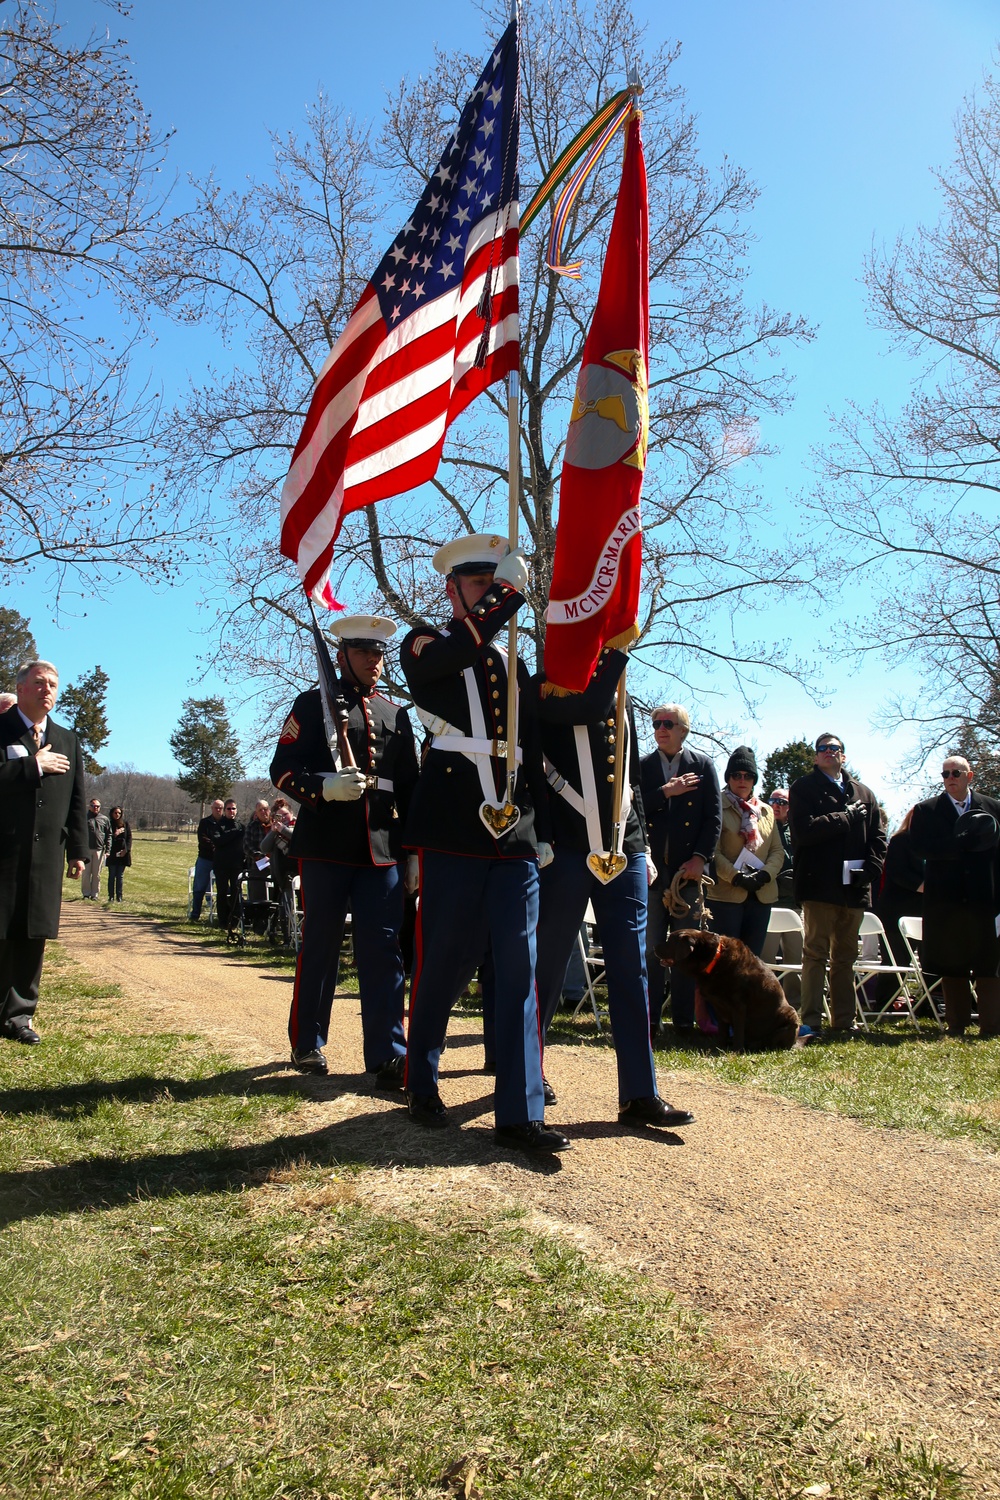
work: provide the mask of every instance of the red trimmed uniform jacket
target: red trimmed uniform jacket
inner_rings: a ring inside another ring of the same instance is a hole
[[[485,796],[477,766],[465,754],[429,748],[404,828],[405,846],[483,858],[537,858],[537,841],[551,842],[546,786],[537,720],[528,709],[530,678],[526,666],[519,660],[517,666],[520,693],[519,740],[523,755],[515,786],[515,800],[522,812],[517,824],[497,840],[478,815]],[[417,706],[454,727],[467,737],[472,735],[468,696],[461,672],[472,669],[488,737],[506,740],[507,672],[493,639],[525,601],[524,596],[502,582],[494,584],[463,620],[452,620],[445,628],[423,625],[411,631],[400,645],[400,662]],[[499,755],[491,758],[492,777],[499,801],[506,791],[506,761]]]
[[[294,859],[317,859],[358,866],[394,864],[402,852],[400,835],[419,770],[413,733],[407,711],[375,691],[369,697],[343,682],[343,695],[349,707],[348,736],[360,771],[378,777],[386,786],[367,791],[355,802],[323,801],[321,775],[335,770],[326,735],[319,688],[298,695],[283,728],[269,769],[273,784],[301,804],[288,854]]]

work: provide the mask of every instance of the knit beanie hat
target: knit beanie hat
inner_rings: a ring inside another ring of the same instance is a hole
[[[749,772],[755,784],[759,778],[759,771],[753,750],[747,746],[742,746],[733,751],[729,759],[725,773],[725,778],[727,782],[732,776],[741,772]]]

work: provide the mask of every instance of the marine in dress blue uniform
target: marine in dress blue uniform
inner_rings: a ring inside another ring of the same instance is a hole
[[[663,1102],[658,1095],[651,1047],[645,949],[647,884],[654,871],[648,852],[640,787],[640,760],[631,703],[626,699],[627,775],[622,807],[624,827],[618,848],[612,848],[615,818],[613,803],[617,738],[615,703],[617,686],[628,659],[623,652],[606,648],[584,693],[546,696],[543,676],[537,676],[534,709],[538,715],[550,798],[554,859],[541,873],[537,971],[537,986],[544,1038],[558,1004],[566,967],[590,900],[598,926],[606,970],[610,1016],[618,1068],[619,1118],[644,1125],[673,1126],[692,1123],[694,1117]],[[590,855],[622,854],[626,866],[605,884],[587,863]]]
[[[283,727],[269,772],[274,785],[301,804],[288,855],[298,861],[304,918],[289,1023],[293,1065],[306,1072],[326,1073],[329,1066],[322,1050],[327,1041],[347,912],[351,911],[353,943],[359,982],[365,1068],[384,1086],[402,1088],[405,1053],[404,1028],[405,979],[399,943],[403,904],[400,833],[419,768],[409,714],[376,691],[386,645],[396,628],[388,619],[354,616],[339,620],[337,662],[348,716],[347,732],[357,768],[337,767],[328,742],[319,689],[299,694]]]
[[[490,940],[495,981],[496,1041],[495,1121],[498,1141],[521,1149],[550,1151],[568,1148],[567,1138],[545,1127],[540,1038],[535,983],[539,859],[551,859],[547,822],[547,798],[535,717],[520,713],[516,734],[520,760],[514,791],[518,820],[502,833],[489,827],[480,809],[505,804],[507,717],[507,662],[495,636],[525,602],[526,564],[500,537],[466,536],[437,551],[433,565],[444,577],[454,617],[446,627],[419,626],[402,641],[399,658],[421,720],[433,735],[410,808],[403,839],[418,855],[420,890],[408,1036],[406,1087],[410,1118],[425,1126],[443,1126],[449,1121],[438,1091],[438,1063],[458,980],[479,962]],[[523,695],[531,679],[520,660],[515,668]]]

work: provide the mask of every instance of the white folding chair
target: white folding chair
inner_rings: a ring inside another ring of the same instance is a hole
[[[912,966],[902,966],[882,960],[886,953],[893,960],[881,919],[873,911],[864,911],[859,934],[863,946],[865,938],[875,939],[878,955],[876,960],[863,956],[859,957],[854,964],[853,979],[858,1019],[863,1029],[868,1030],[869,1018],[877,1019],[893,1008],[897,1000],[903,1000],[907,1014],[916,1027],[918,1023],[914,1010],[913,999],[906,981],[915,981],[916,976]],[[888,999],[880,1005],[868,1005],[865,987],[868,980],[889,976],[894,982],[894,987]]]
[[[769,936],[794,933],[802,935],[804,930],[801,914],[794,910],[775,906],[770,908],[767,932]],[[779,980],[786,974],[802,974],[802,964],[780,961],[767,965]]]
[[[602,1030],[598,1003],[594,987],[595,979],[598,983],[604,978],[605,967],[592,904],[588,901],[584,917],[588,930],[590,949],[589,953],[582,934],[578,932],[577,941],[584,968],[586,992],[577,1005],[573,1013],[574,1020],[589,999],[597,1031]]]
[[[922,941],[922,917],[904,916],[898,919],[898,926],[911,963],[914,979],[919,991],[918,1006],[926,1001],[932,1016],[943,1031],[945,1025],[943,1015],[943,990],[941,978],[937,976],[929,986],[915,945]]]

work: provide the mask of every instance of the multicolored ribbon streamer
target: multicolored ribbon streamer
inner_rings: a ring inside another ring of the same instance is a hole
[[[546,175],[521,218],[520,227],[522,235],[566,178],[555,205],[546,262],[551,270],[574,279],[580,279],[581,261],[567,264],[562,261],[561,243],[567,221],[587,179],[603,155],[619,127],[627,120],[635,106],[637,89],[631,85],[613,95],[564,150]]]

